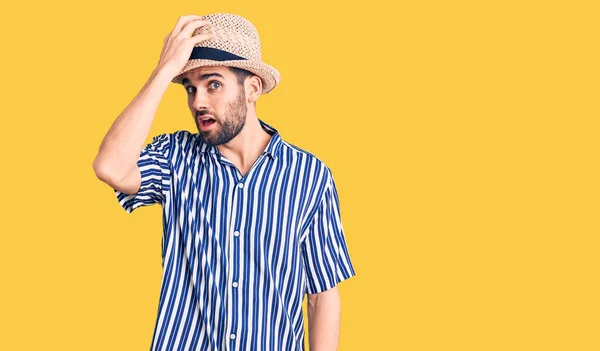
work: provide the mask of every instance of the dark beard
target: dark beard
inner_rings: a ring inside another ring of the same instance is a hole
[[[207,144],[215,146],[229,142],[239,134],[245,125],[247,113],[247,108],[245,102],[245,94],[243,90],[240,90],[238,97],[235,101],[228,103],[226,111],[223,116],[215,115],[216,123],[221,124],[221,128],[216,131],[212,130],[206,131],[200,131],[198,124],[197,126],[203,141]]]

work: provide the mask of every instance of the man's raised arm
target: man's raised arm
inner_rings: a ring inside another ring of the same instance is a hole
[[[129,194],[135,194],[139,189],[141,178],[137,162],[141,151],[147,138],[159,104],[172,79],[181,71],[187,62],[195,44],[211,37],[211,33],[190,37],[197,27],[208,25],[208,21],[200,20],[200,16],[191,15],[180,17],[171,33],[166,36],[158,65],[138,94],[116,119],[103,139],[93,163],[93,167],[96,175],[99,179],[116,189]]]

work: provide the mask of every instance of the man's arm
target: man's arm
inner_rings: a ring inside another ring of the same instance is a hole
[[[172,78],[167,71],[157,68],[139,93],[113,123],[103,140],[93,164],[94,171],[99,179],[116,189],[129,194],[134,194],[138,191],[141,181],[140,171],[137,166],[137,161],[141,150],[148,135],[161,99],[167,88]]]
[[[116,189],[129,194],[135,194],[139,189],[141,182],[141,172],[137,166],[137,162],[149,132],[160,102],[173,77],[183,69],[196,43],[209,38],[211,34],[204,34],[190,37],[196,28],[208,24],[207,20],[200,20],[200,15],[180,16],[173,31],[166,36],[158,65],[152,73],[149,79],[138,94],[124,110],[113,123],[103,140],[93,163],[94,172],[98,178]]]
[[[338,349],[338,345],[340,326],[341,304],[337,286],[317,294],[308,294],[308,308],[307,308],[309,323],[309,341],[310,351],[334,351]]]

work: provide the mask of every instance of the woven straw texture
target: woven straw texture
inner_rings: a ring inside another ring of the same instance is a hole
[[[171,82],[181,84],[182,74],[192,69],[205,66],[228,66],[241,68],[249,71],[261,77],[263,84],[263,94],[268,93],[274,89],[281,79],[280,73],[273,67],[267,64],[262,61],[261,46],[258,31],[252,23],[239,15],[223,13],[217,13],[201,16],[205,19],[209,21],[210,29],[206,27],[197,28],[192,35],[203,34],[210,30],[213,34],[212,38],[196,44],[197,47],[206,47],[220,49],[245,58],[247,60],[237,60],[219,61],[203,59],[197,59],[189,60],[186,65],[182,70]]]

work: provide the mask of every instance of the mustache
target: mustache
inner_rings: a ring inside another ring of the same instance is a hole
[[[207,115],[216,116],[212,113],[209,112],[211,111],[205,110],[200,110],[196,112],[196,118],[200,117],[204,115],[205,115],[209,114]]]

